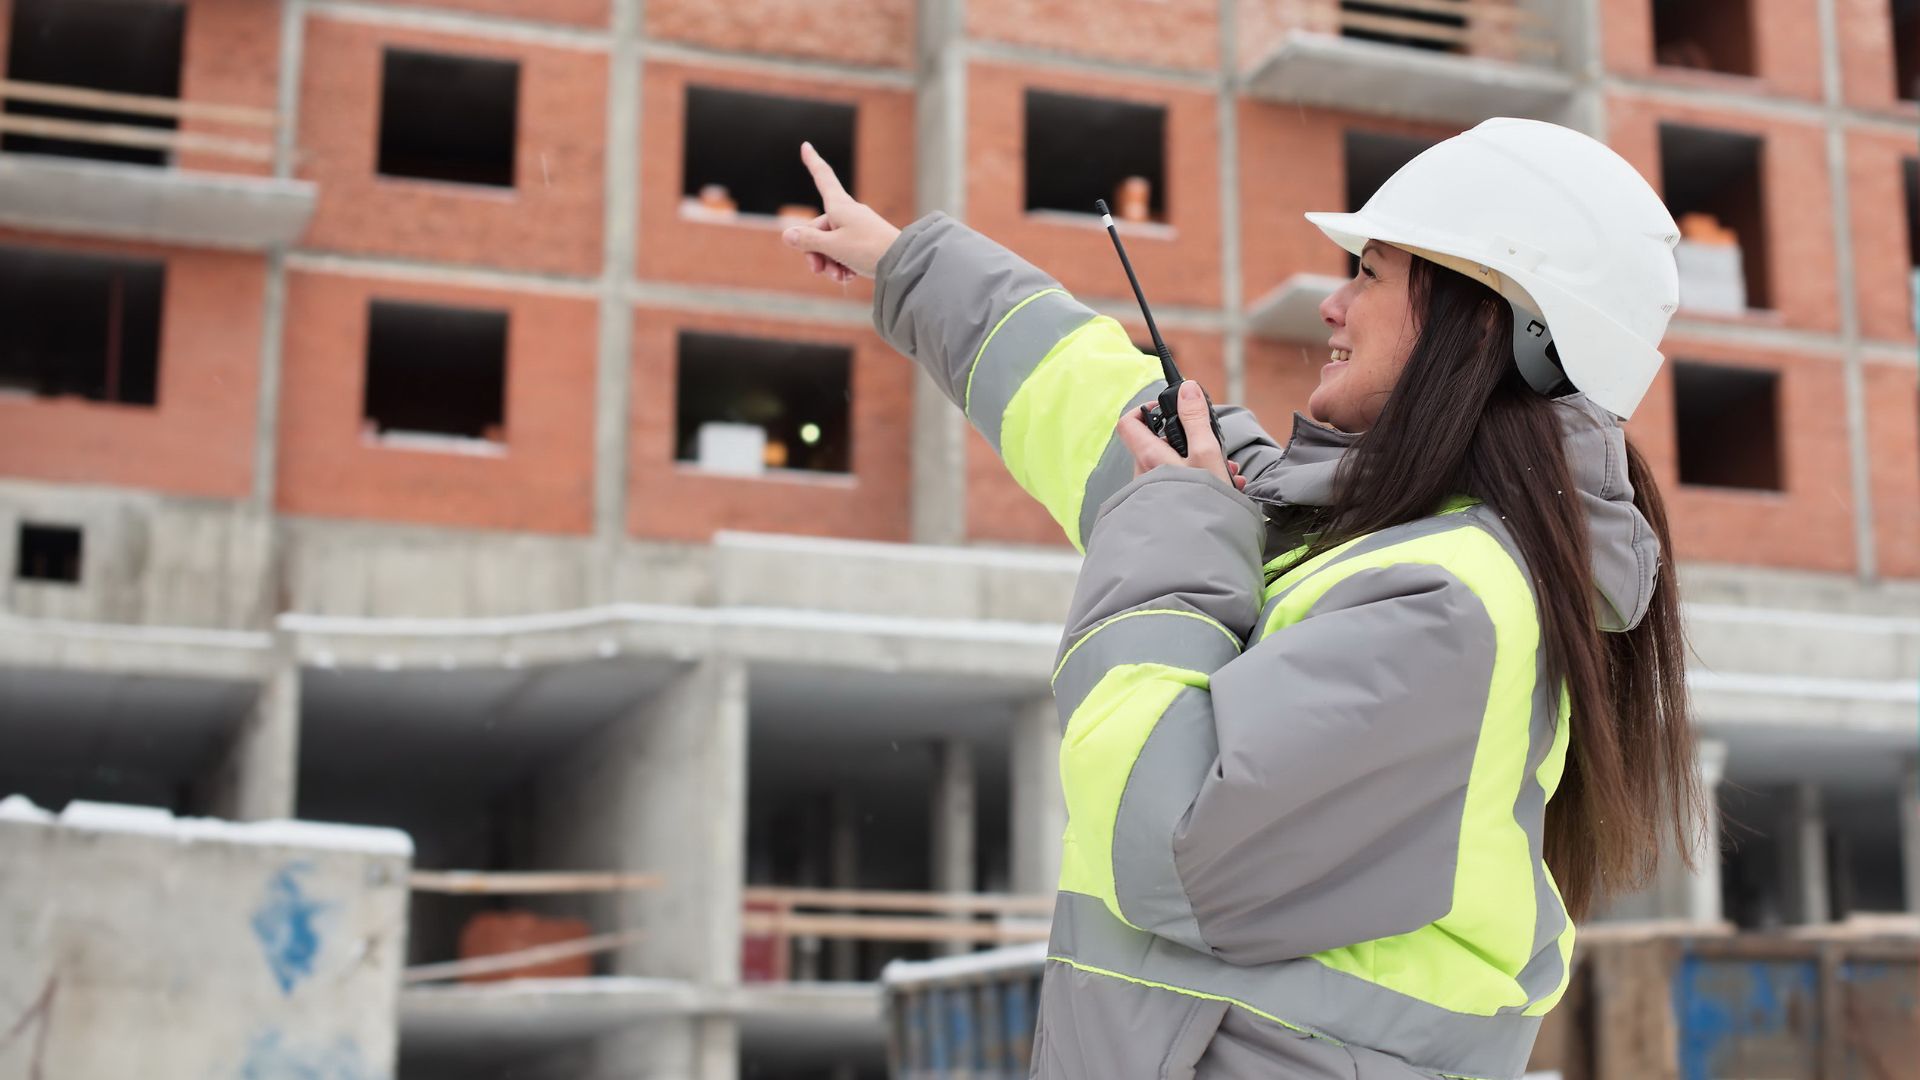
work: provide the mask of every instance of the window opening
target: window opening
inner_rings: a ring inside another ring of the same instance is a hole
[[[683,149],[683,209],[689,215],[724,221],[743,214],[814,218],[821,212],[818,192],[797,153],[801,141],[811,142],[850,193],[858,193],[854,154],[857,108],[850,104],[695,85],[687,87]]]
[[[1783,490],[1780,439],[1778,373],[1713,364],[1680,362],[1674,366],[1675,410],[1680,480],[1683,484],[1779,491]]]
[[[1892,0],[1891,12],[1892,24],[1892,39],[1895,55],[1896,98],[1920,102],[1920,0]]]
[[[1680,273],[1680,305],[1689,311],[1734,314],[1772,307],[1762,165],[1763,147],[1760,138],[1737,133],[1662,124],[1660,135],[1662,185],[1666,203],[1681,227],[1682,239],[1675,249]]]
[[[714,471],[753,475],[772,468],[843,473],[851,471],[851,350],[846,347],[683,331],[678,340],[676,423],[676,458]]]
[[[181,5],[141,0],[14,0],[8,37],[6,79],[118,93],[178,99],[185,11]],[[166,151],[23,133],[0,135],[0,151],[40,154],[150,165],[165,165]],[[3,111],[12,117],[176,130],[176,118],[9,98]]]
[[[1653,0],[1652,11],[1656,62],[1662,66],[1706,70],[1745,76],[1755,75],[1752,14],[1749,0]]]
[[[31,523],[21,523],[18,534],[16,577],[21,580],[67,583],[77,583],[81,580],[82,530],[76,527]]]
[[[374,434],[412,433],[503,443],[508,316],[506,312],[377,301],[371,303],[369,312],[363,418]]]
[[[0,248],[0,353],[0,391],[40,396],[76,396],[96,401],[141,405],[155,405],[165,267],[162,262],[26,249]]]
[[[1107,199],[1117,220],[1137,222],[1166,222],[1166,109],[1161,106],[1028,89],[1025,99],[1024,125],[1026,210],[1094,215],[1095,200]]]
[[[501,60],[389,49],[384,53],[377,170],[382,175],[511,188],[515,181],[519,63]]]

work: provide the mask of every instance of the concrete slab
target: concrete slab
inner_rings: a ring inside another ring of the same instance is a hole
[[[0,796],[22,793],[43,805],[58,807],[73,799],[109,800],[172,808],[178,804],[187,786],[207,780],[259,693],[253,681],[0,666],[0,716],[5,718],[6,753],[0,756]]]
[[[0,224],[36,230],[124,238],[150,242],[258,251],[289,245],[302,233],[313,211],[318,188],[308,181],[179,171],[167,168],[16,154],[0,155]]]
[[[1268,292],[1253,304],[1248,313],[1247,324],[1250,332],[1266,339],[1289,342],[1323,342],[1328,336],[1328,331],[1318,312],[1320,304],[1347,281],[1332,275],[1296,273]]]
[[[1567,74],[1546,67],[1437,53],[1307,31],[1293,31],[1257,63],[1246,79],[1245,91],[1252,96],[1273,102],[1294,103],[1431,120],[1469,127],[1495,115],[1555,119],[1562,117],[1574,101],[1575,83]]]

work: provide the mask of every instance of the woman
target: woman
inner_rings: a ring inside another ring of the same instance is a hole
[[[937,213],[900,232],[848,197],[810,147],[802,151],[827,201],[821,220],[785,235],[819,273],[876,275],[875,323],[889,341],[928,369],[1086,553],[1053,685],[1066,726],[1060,761],[1070,820],[1033,1060],[1036,1077],[1517,1077],[1567,980],[1575,924],[1608,896],[1647,882],[1667,834],[1686,853],[1699,816],[1674,581],[1661,502],[1647,468],[1620,431],[1662,362],[1657,347],[1677,298],[1673,219],[1635,171],[1604,145],[1553,124],[1497,119],[1436,146],[1403,168],[1357,213],[1307,216],[1361,261],[1358,274],[1320,306],[1334,355],[1283,447],[1239,408],[1218,409],[1223,439],[1213,439],[1197,385],[1179,400],[1191,456],[1177,456],[1135,414],[1161,390],[1157,362],[1019,258]]]

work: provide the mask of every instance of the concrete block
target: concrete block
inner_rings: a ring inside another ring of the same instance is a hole
[[[219,1076],[325,1076],[333,1080],[383,1080],[393,1074],[400,969],[405,945],[411,840],[396,831],[286,821],[244,825],[173,817],[163,811],[75,802],[57,817],[16,797],[0,805],[0,956],[0,1075],[39,1078],[141,1077],[150,1080],[196,1080]]]

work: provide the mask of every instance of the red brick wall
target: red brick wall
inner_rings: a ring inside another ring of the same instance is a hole
[[[1881,574],[1891,577],[1920,578],[1920,379],[1913,364],[1874,364],[1865,366],[1871,489],[1875,519],[1877,560]]]
[[[610,0],[405,0],[410,6],[443,8],[481,14],[586,27],[604,28],[610,25]]]
[[[251,490],[265,264],[257,255],[76,239],[0,230],[0,244],[162,259],[166,262],[156,405],[151,407],[104,403],[75,398],[44,399],[0,397],[0,475],[66,482],[131,486],[188,495],[242,498]]]
[[[1724,318],[1728,321],[1836,332],[1839,326],[1835,249],[1825,134],[1818,126],[1703,107],[1684,106],[1619,95],[1610,101],[1610,139],[1612,147],[1640,170],[1657,190],[1661,187],[1659,124],[1667,122],[1757,136],[1764,140],[1760,163],[1766,255],[1770,268],[1771,312]],[[1721,318],[1682,311],[1682,318]]]
[[[1891,0],[1836,0],[1839,18],[1844,100],[1849,104],[1860,108],[1882,110],[1920,122],[1920,105],[1910,100],[1900,101],[1897,91]]]
[[[894,541],[909,540],[909,496],[912,375],[909,364],[869,329],[747,318],[732,315],[643,309],[636,313],[627,527],[634,536],[702,542],[722,528]],[[852,472],[848,475],[738,477],[713,475],[675,461],[676,337],[684,329],[843,345],[852,347]]]
[[[1654,75],[1682,86],[1817,99],[1823,95],[1818,0],[1714,0],[1721,3],[1747,3],[1753,28],[1754,76],[1748,77],[1656,64],[1651,0],[1601,0],[1603,62],[1611,72],[1630,75]],[[1708,0],[1687,0],[1691,4],[1704,3]]]
[[[597,310],[592,300],[297,272],[289,274],[279,429],[278,505],[282,512],[559,533],[582,533],[591,529]],[[377,299],[508,311],[504,456],[492,457],[381,446],[361,434],[368,304]]]
[[[1133,299],[1110,242],[1090,208],[1085,220],[1069,222],[1030,215],[1025,211],[1024,154],[1024,94],[1028,87],[1166,106],[1166,209],[1170,229],[1147,226],[1125,229],[1126,248],[1150,301],[1156,305],[1214,306],[1220,303],[1218,128],[1215,95],[1151,80],[1120,80],[1083,74],[978,63],[971,66],[968,93],[968,160],[966,180],[967,222],[1046,269],[1075,294]]]
[[[1295,272],[1346,276],[1347,254],[1302,216],[1305,211],[1346,212],[1346,177],[1344,169],[1344,135],[1348,129],[1440,140],[1458,133],[1458,129],[1360,114],[1243,101],[1239,108],[1241,224],[1243,295],[1249,308]]]
[[[1849,134],[1847,153],[1855,271],[1862,332],[1869,339],[1912,342],[1915,336],[1904,168],[1904,162],[1920,154],[1920,138],[1857,129]]]
[[[637,273],[642,278],[789,291],[823,297],[869,300],[872,284],[863,278],[845,287],[805,272],[803,257],[782,245],[779,227],[771,220],[746,215],[741,221],[718,223],[687,218],[681,215],[686,87],[691,83],[856,105],[853,195],[902,227],[913,217],[914,150],[913,101],[909,93],[859,83],[801,78],[731,67],[696,67],[654,62],[646,66]],[[791,149],[798,162],[798,141]]]
[[[280,6],[250,0],[191,0],[187,11],[180,96],[184,101],[274,109],[277,101],[278,57]],[[222,155],[183,153],[175,156],[178,168],[271,176],[273,162],[255,162]],[[273,145],[276,134],[270,129],[185,119],[180,130]]]
[[[1806,357],[1670,336],[1662,347],[1671,360],[1728,364],[1778,371],[1783,492],[1743,491],[1679,484],[1671,364],[1665,367],[1627,427],[1628,434],[1649,459],[1665,496],[1679,559],[1827,571],[1850,571],[1855,568],[1854,509],[1843,370],[1838,359]]]
[[[1046,50],[1167,68],[1211,70],[1218,66],[1218,6],[1215,0],[970,0],[966,13],[969,36],[1030,46]]]
[[[690,43],[720,50],[820,59],[852,64],[902,68],[913,67],[915,43],[915,6],[912,0],[758,0],[753,4],[717,3],[710,0],[647,0],[644,31],[652,38]]]
[[[1049,513],[1013,481],[996,452],[977,431],[970,430],[968,437],[966,489],[966,530],[969,538],[980,541],[1067,546],[1065,535]],[[1223,344],[1219,335],[1195,331],[1170,330],[1162,327],[1162,334],[1183,374],[1200,382],[1217,403],[1226,404]],[[1135,343],[1151,344],[1143,320],[1122,320]]]
[[[1311,345],[1275,342],[1249,338],[1244,356],[1247,399],[1245,403],[1271,435],[1284,445],[1291,434],[1293,412],[1306,412],[1308,398],[1319,383],[1321,367],[1330,359],[1330,351],[1323,342]]]
[[[319,183],[318,205],[302,246],[343,251],[526,270],[588,275],[600,274],[604,181],[606,57],[598,52],[447,35],[313,17],[307,22],[302,71],[298,175]],[[516,188],[506,189],[376,175],[383,47],[387,45],[520,62]]]

